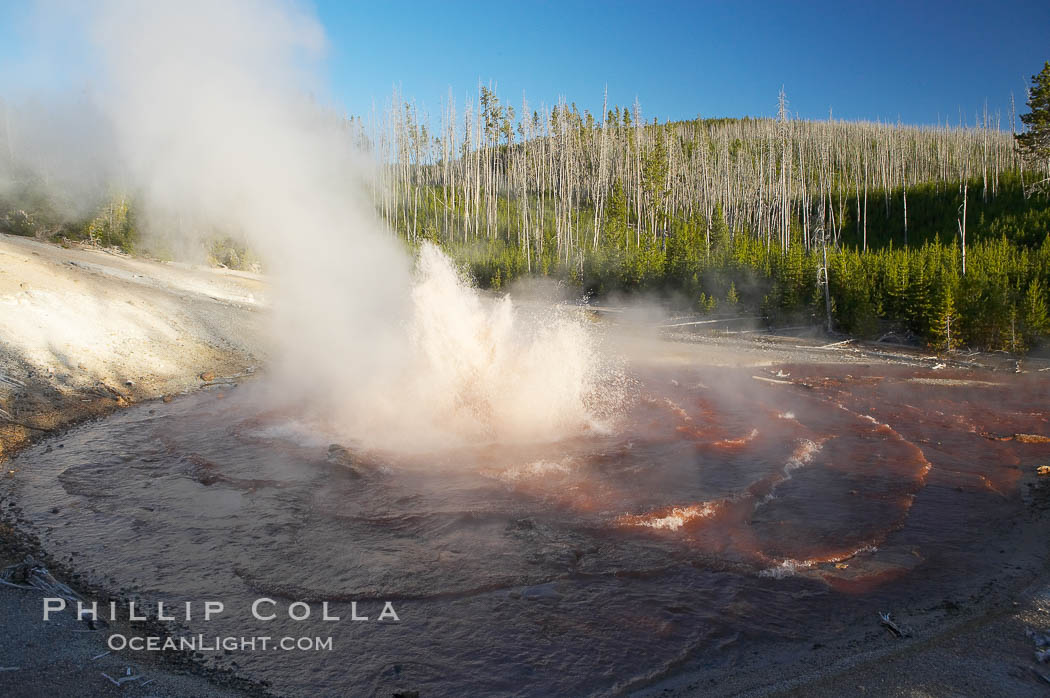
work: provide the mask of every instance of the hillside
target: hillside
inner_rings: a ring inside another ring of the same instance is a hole
[[[639,107],[608,110],[603,120],[565,105],[515,121],[515,110],[484,89],[479,103],[466,109],[459,134],[453,110],[446,113],[440,136],[429,135],[411,105],[393,105],[385,129],[359,134],[385,164],[374,192],[380,212],[409,241],[435,239],[466,263],[480,285],[499,288],[518,276],[537,273],[567,278],[591,294],[644,291],[659,293],[695,310],[739,312],[739,304],[763,314],[771,324],[813,322],[858,335],[906,334],[942,350],[965,345],[1022,352],[1050,330],[1047,313],[1050,261],[1050,201],[1026,190],[1047,173],[1027,171],[1015,148],[1013,135],[986,113],[978,126],[924,128],[878,123],[792,120],[782,96],[778,119],[700,120],[662,124],[643,122]]]

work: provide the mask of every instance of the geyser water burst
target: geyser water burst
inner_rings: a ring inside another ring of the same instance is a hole
[[[407,350],[405,372],[385,389],[395,393],[363,406],[363,413],[344,412],[347,424],[368,425],[358,437],[387,448],[450,446],[463,443],[545,441],[602,428],[621,400],[619,375],[611,363],[602,359],[596,330],[579,311],[567,306],[545,306],[530,313],[515,306],[510,296],[486,299],[436,246],[426,242],[420,249],[410,294],[411,309],[404,339]]]
[[[607,378],[600,373],[599,354],[595,334],[578,314],[565,307],[546,307],[542,313],[529,316],[515,308],[509,295],[488,304],[467,284],[437,247],[426,243],[419,253],[417,282],[412,291],[413,308],[412,341],[420,357],[420,398],[429,398],[436,417],[453,433],[502,440],[526,440],[547,439],[594,426],[601,400],[610,398]]]

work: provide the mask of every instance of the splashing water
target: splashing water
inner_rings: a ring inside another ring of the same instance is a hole
[[[711,517],[717,510],[717,505],[710,502],[703,502],[698,504],[681,507],[672,507],[669,512],[661,515],[625,515],[618,518],[617,523],[628,526],[639,526],[676,531],[689,522],[698,519]]]
[[[530,313],[514,305],[510,297],[487,299],[460,274],[450,259],[434,245],[425,242],[418,254],[404,341],[408,351],[404,367],[365,404],[359,401],[338,413],[344,434],[367,446],[389,450],[409,451],[489,442],[512,443],[553,441],[578,434],[607,431],[626,394],[615,363],[602,356],[597,330],[579,311],[564,305],[548,306]]]

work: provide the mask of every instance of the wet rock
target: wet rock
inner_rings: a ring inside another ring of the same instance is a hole
[[[553,583],[547,583],[524,588],[521,593],[522,598],[533,600],[558,600],[562,598],[562,594],[557,591]]]
[[[331,463],[348,467],[353,467],[353,456],[345,447],[338,444],[330,444],[327,451],[326,460]]]
[[[986,432],[981,432],[982,436],[988,439],[998,441],[1015,441],[1030,444],[1041,444],[1050,443],[1050,437],[1037,434],[1019,433],[1003,435],[999,435]]]
[[[1037,650],[1045,650],[1050,648],[1050,631],[1041,631],[1030,627],[1025,630],[1026,637],[1031,640],[1032,640]]]
[[[326,459],[330,464],[339,466],[355,478],[364,478],[375,474],[378,469],[374,464],[370,463],[344,446],[337,444],[331,444],[328,448]]]
[[[863,593],[884,583],[900,578],[920,565],[924,561],[914,550],[901,546],[880,549],[872,553],[862,553],[848,560],[845,567],[840,567],[836,564],[823,565],[814,572],[821,578],[832,588],[843,593]]]
[[[196,454],[190,454],[185,458],[192,466],[190,474],[196,481],[205,486],[211,486],[226,479],[219,472],[216,464]]]

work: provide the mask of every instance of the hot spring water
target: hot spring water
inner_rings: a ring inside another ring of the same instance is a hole
[[[699,671],[713,678],[761,663],[767,676],[791,671],[820,656],[814,645],[834,649],[861,626],[880,636],[875,611],[927,608],[945,599],[963,599],[987,582],[1023,584],[1041,564],[1024,542],[1037,534],[1026,520],[1025,495],[1033,467],[1050,456],[1050,446],[994,438],[1017,433],[1047,433],[1046,382],[999,375],[991,385],[959,386],[941,372],[865,366],[783,366],[773,369],[681,368],[651,358],[626,370],[635,395],[618,416],[539,439],[477,440],[406,452],[342,440],[322,418],[264,407],[262,382],[135,407],[37,445],[20,455],[12,493],[50,552],[74,560],[98,584],[149,601],[223,600],[228,611],[217,618],[184,622],[189,632],[210,635],[332,636],[333,652],[238,652],[209,659],[271,682],[278,693],[356,694],[405,688],[427,695],[462,695],[465,691],[519,695],[586,694],[638,688],[679,671]],[[247,610],[259,598],[273,599],[277,618],[257,622]],[[312,618],[295,622],[284,611],[294,600],[311,603]],[[386,601],[393,603],[401,622],[375,622]],[[342,622],[321,621],[320,604],[326,601]],[[351,621],[350,602],[368,622]]]

